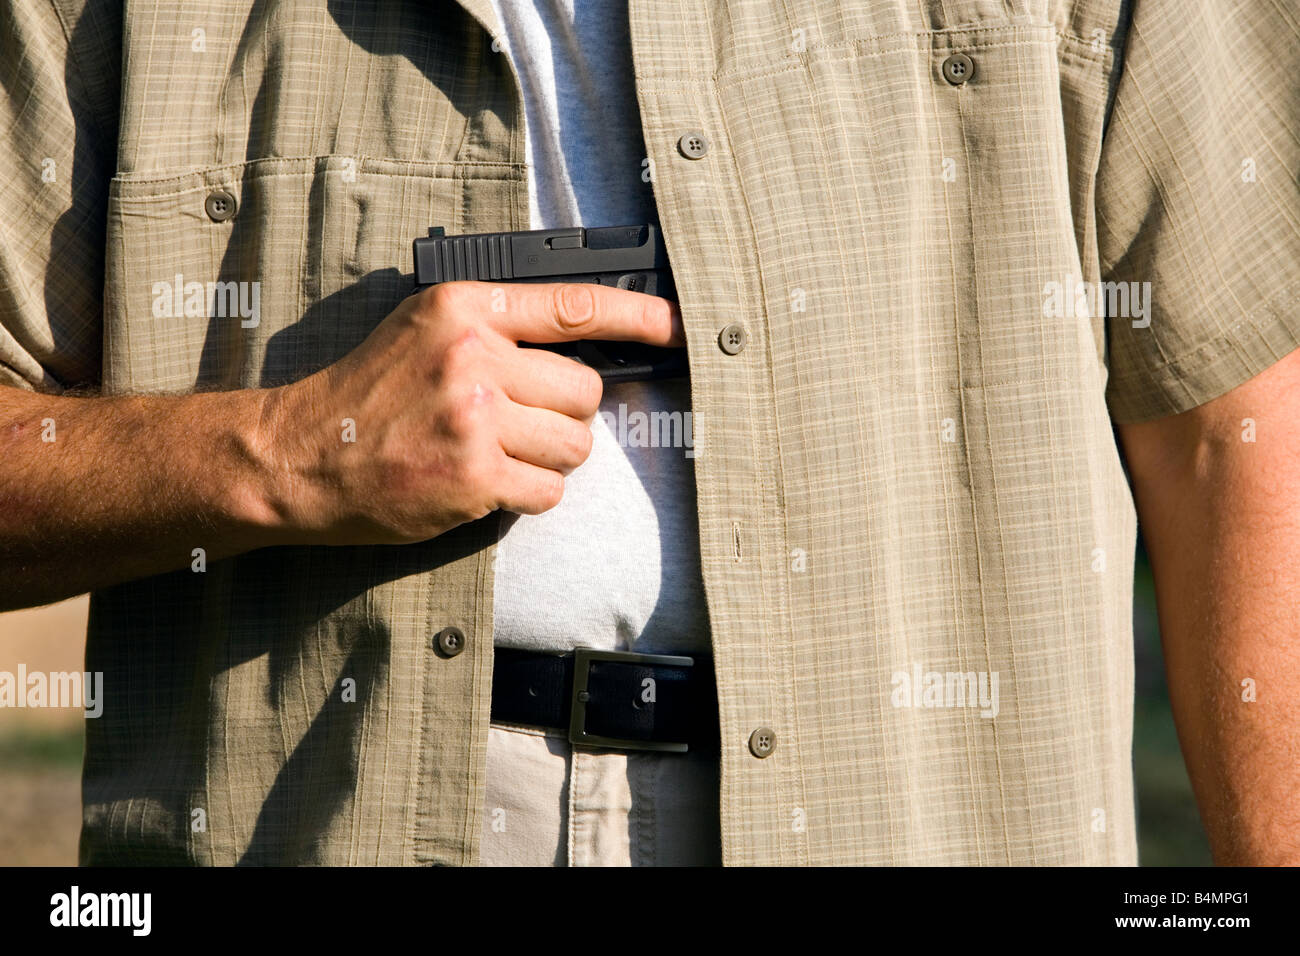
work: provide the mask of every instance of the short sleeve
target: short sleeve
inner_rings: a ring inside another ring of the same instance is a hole
[[[0,384],[56,393],[74,385],[97,382],[100,376],[105,219],[108,191],[115,164],[122,5],[95,0],[0,0],[0,251]]]
[[[1214,0],[1133,0],[1122,62],[1103,141],[1096,186],[1098,248],[1103,284],[1099,299],[1107,304],[1108,404],[1115,421],[1129,423],[1175,414],[1216,398],[1259,373],[1300,345],[1300,19],[1294,6],[1286,3],[1219,3]]]

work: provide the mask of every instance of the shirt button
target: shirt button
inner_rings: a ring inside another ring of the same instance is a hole
[[[753,731],[749,739],[749,748],[752,754],[760,759],[769,756],[774,751],[776,743],[776,736],[774,731],[767,727],[761,727]]]
[[[944,77],[951,85],[960,86],[973,76],[974,70],[974,62],[968,55],[957,53],[946,58],[942,65],[942,72]]]
[[[701,131],[691,131],[680,138],[677,145],[682,155],[689,159],[697,160],[703,157],[708,151],[708,142]]]
[[[466,639],[462,630],[456,627],[447,627],[437,633],[436,638],[436,646],[443,654],[449,657],[457,656],[465,649]]]
[[[719,336],[719,345],[727,355],[734,355],[743,350],[747,342],[747,330],[743,325],[734,323],[724,327]]]
[[[236,200],[232,193],[223,189],[213,190],[206,198],[204,205],[206,213],[214,222],[223,222],[232,218],[236,210]]]

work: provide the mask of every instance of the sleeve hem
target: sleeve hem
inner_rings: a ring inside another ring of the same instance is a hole
[[[1294,302],[1300,295],[1300,277],[1271,295],[1222,334],[1196,347],[1140,372],[1112,379],[1107,390],[1107,399],[1112,419],[1118,424],[1132,424],[1178,414],[1212,401],[1259,374],[1300,346],[1300,310]]]

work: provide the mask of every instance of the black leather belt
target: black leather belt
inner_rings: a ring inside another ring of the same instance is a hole
[[[491,716],[494,721],[567,730],[570,743],[589,747],[677,752],[693,749],[716,752],[718,748],[718,719],[716,689],[711,655],[677,656],[598,651],[583,647],[565,654],[495,648]]]

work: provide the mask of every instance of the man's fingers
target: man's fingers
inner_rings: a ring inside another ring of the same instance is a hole
[[[497,505],[499,509],[527,515],[537,515],[549,510],[560,502],[564,488],[564,477],[560,472],[544,468],[504,455],[501,461],[503,491],[498,499]]]
[[[590,421],[598,410],[603,392],[603,381],[595,370],[571,358],[541,349],[517,348],[509,349],[503,360],[504,368],[501,383],[506,395],[515,402],[523,405],[552,410],[579,420]]]
[[[590,453],[594,439],[590,426],[584,422],[551,410],[515,404],[503,417],[500,425],[499,438],[502,450],[512,458],[543,468],[558,471],[566,475],[586,461]]]
[[[494,328],[513,340],[541,344],[587,339],[630,341],[665,347],[679,347],[685,344],[680,312],[676,303],[661,297],[588,283],[511,283],[503,285],[505,310],[491,313]]]

